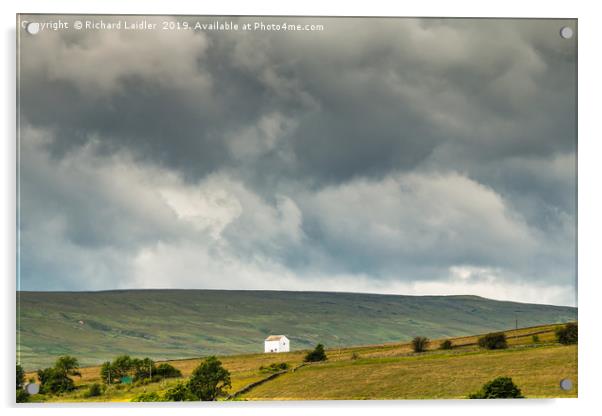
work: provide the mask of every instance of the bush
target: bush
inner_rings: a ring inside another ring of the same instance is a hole
[[[191,393],[188,387],[187,383],[178,383],[177,385],[170,389],[165,392],[164,399],[166,401],[173,401],[177,402],[184,401],[195,401],[200,400],[195,395]]]
[[[514,383],[510,377],[499,377],[486,383],[480,391],[469,395],[469,399],[487,399],[510,398],[524,398],[519,388]]]
[[[173,378],[182,376],[181,371],[171,365],[167,363],[161,363],[154,369],[153,374],[153,380],[155,379],[155,375],[164,378]]]
[[[158,402],[165,401],[155,392],[151,392],[147,393],[141,393],[134,397],[131,401],[134,402]]]
[[[358,353],[354,351],[351,356],[351,360],[356,360],[360,358],[359,354]]]
[[[88,390],[84,393],[84,397],[86,398],[95,397],[102,395],[103,391],[101,385],[97,383],[94,383],[89,386]]]
[[[451,340],[444,340],[440,345],[440,349],[445,350],[449,350],[453,348],[453,344],[452,344]]]
[[[497,333],[491,333],[479,338],[478,343],[480,347],[492,350],[495,349],[504,349],[508,347],[507,342],[506,335],[501,332]]]
[[[29,394],[22,388],[16,390],[16,403],[25,403],[29,401]]]
[[[264,366],[260,366],[260,371],[264,373],[273,373],[286,370],[289,368],[289,364],[285,363],[287,362],[283,362],[281,363],[273,363],[266,367]]]
[[[420,336],[416,336],[412,341],[412,347],[414,351],[414,352],[418,353],[426,351],[426,349],[429,343],[429,339],[425,337]]]
[[[307,362],[316,362],[328,360],[325,352],[324,347],[322,344],[317,344],[317,345],[314,350],[310,352],[305,356],[304,361]]]
[[[540,342],[540,339],[538,335],[533,335],[532,337],[532,341],[535,345],[536,344]]]
[[[153,381],[151,378],[142,378],[144,379],[138,379],[136,380],[131,384],[135,387],[143,386],[147,385]],[[160,376],[159,378],[158,376],[156,381],[160,381]],[[155,378],[155,376],[152,377]]]
[[[578,340],[578,323],[567,323],[564,327],[556,328],[556,336],[559,343],[566,345],[577,344]]]

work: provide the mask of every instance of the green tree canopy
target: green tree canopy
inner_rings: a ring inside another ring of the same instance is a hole
[[[77,376],[81,377],[81,373],[79,371],[79,364],[78,360],[74,357],[70,356],[61,356],[56,360],[54,368],[58,371],[61,371],[70,376]]]
[[[188,383],[188,390],[201,401],[213,401],[225,394],[225,391],[231,386],[230,373],[223,367],[221,362],[214,356],[210,356],[194,370]]]
[[[149,358],[142,359],[132,359],[132,366],[134,373],[134,377],[139,380],[140,379],[151,378],[156,372],[155,364],[153,360]]]
[[[37,370],[38,377],[40,381],[40,391],[44,393],[57,393],[74,390],[75,386],[73,381],[69,376],[77,376],[81,377],[81,373],[79,371],[79,364],[76,358],[69,356],[61,356],[56,361],[54,367]]]
[[[573,322],[572,323],[568,323],[563,327],[556,329],[556,336],[559,342],[565,345],[576,344],[578,341],[578,324]]]

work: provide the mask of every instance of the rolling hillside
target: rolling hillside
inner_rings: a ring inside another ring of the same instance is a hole
[[[561,345],[556,342],[555,331],[557,324],[503,331],[507,334],[509,348],[505,350],[485,350],[476,345],[480,334],[448,339],[454,344],[451,350],[439,350],[442,339],[432,340],[425,353],[413,353],[410,343],[401,343],[333,348],[326,350],[328,361],[308,364],[303,362],[305,352],[297,351],[287,353],[230,355],[218,357],[231,375],[232,386],[223,400],[299,400],[400,399],[467,398],[469,394],[478,390],[485,382],[500,376],[511,376],[527,398],[578,397],[577,345]],[[188,378],[203,358],[169,361],[181,371],[183,377],[151,383],[106,386],[99,397],[87,397],[86,392],[91,384],[101,382],[99,366],[81,368],[82,377],[75,377],[76,391],[56,395],[36,395],[31,400],[41,402],[73,402],[100,401],[127,402],[144,392],[153,392],[162,395],[169,389]],[[286,362],[290,368],[277,374],[262,371],[262,366]],[[567,391],[560,389],[559,382],[563,377],[574,381],[574,388]],[[36,377],[35,373],[28,373],[27,377]]]
[[[29,370],[48,365],[59,355],[70,354],[77,357],[82,365],[96,364],[122,353],[164,359],[261,352],[265,335],[272,333],[284,333],[290,338],[292,350],[305,349],[320,341],[330,347],[406,341],[417,334],[435,338],[460,336],[514,327],[517,319],[520,327],[571,321],[577,318],[577,308],[495,301],[473,296],[407,296],[321,292],[187,290],[125,290],[101,292],[19,292],[17,301],[19,309],[17,327],[18,353],[23,366]]]

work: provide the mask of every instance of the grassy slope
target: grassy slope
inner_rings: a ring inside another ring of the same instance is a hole
[[[559,381],[566,376],[576,381],[576,346],[563,347],[543,347],[502,351],[454,353],[445,352],[417,357],[378,359],[372,358],[346,362],[336,362],[302,368],[256,388],[242,397],[249,399],[276,400],[301,400],[307,397],[314,399],[424,399],[437,398],[464,398],[470,393],[476,391],[486,382],[498,376],[510,375],[527,397],[573,397],[577,392],[565,393],[559,389]]]
[[[264,337],[271,333],[286,333],[291,340],[293,349],[304,349],[321,342],[329,346],[390,342],[407,340],[416,335],[425,335],[432,338],[479,333],[514,326],[516,316],[521,326],[576,320],[576,308],[494,301],[472,296],[403,296],[315,292],[176,290],[133,290],[123,291],[70,293],[60,292],[21,292],[18,297],[19,309],[18,333],[20,360],[26,369],[30,370],[51,364],[57,356],[67,354],[76,355],[84,365],[95,364],[123,353],[162,359],[205,356],[211,354],[236,354],[262,351]]]
[[[492,378],[503,375],[511,376],[527,397],[577,397],[577,346],[561,346],[553,341],[555,325],[537,327],[508,331],[510,349],[502,351],[484,351],[475,346],[477,336],[454,338],[453,342],[456,347],[450,351],[438,351],[439,341],[431,342],[428,353],[413,354],[408,343],[383,344],[327,350],[329,360],[325,363],[312,364],[258,386],[242,396],[242,400],[333,399],[401,399],[464,398]],[[294,366],[302,363],[304,352],[298,351],[284,354],[252,354],[220,357],[224,365],[232,373],[232,392],[264,377],[258,367],[275,362],[287,362]],[[82,394],[90,383],[99,381],[99,367],[90,367],[82,370],[83,377],[75,381],[81,389],[67,395],[43,398],[49,401],[127,401],[143,391],[164,391],[180,380],[174,380],[137,387],[113,388],[99,398],[83,399]],[[181,371],[186,378],[202,359],[170,361]],[[561,378],[571,378],[575,384],[575,388],[567,393],[559,389],[558,384]],[[532,340],[532,334],[539,334],[540,342],[535,345]],[[359,358],[352,359],[354,352]]]

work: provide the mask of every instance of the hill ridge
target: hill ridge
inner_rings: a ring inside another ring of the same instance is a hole
[[[95,363],[119,354],[140,354],[158,359],[259,352],[263,352],[263,340],[269,333],[284,333],[290,338],[292,349],[304,349],[321,342],[327,345],[355,345],[403,341],[420,334],[432,338],[465,335],[503,329],[514,326],[518,318],[519,327],[576,320],[577,308],[493,300],[472,295],[430,296],[366,294],[349,292],[206,290],[152,289],[80,292],[19,292],[19,358],[27,368],[49,364],[59,355],[70,354],[79,357],[82,364]]]

